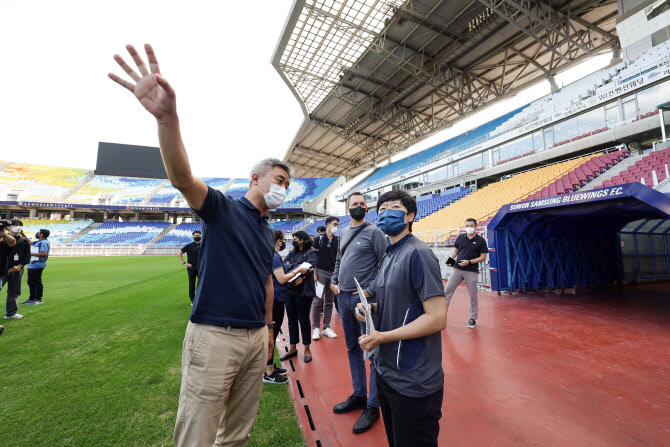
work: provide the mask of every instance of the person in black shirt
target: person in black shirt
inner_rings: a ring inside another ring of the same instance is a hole
[[[482,237],[476,234],[477,220],[470,218],[466,220],[466,233],[458,236],[454,245],[454,249],[447,261],[447,265],[454,268],[445,288],[447,310],[448,309],[451,299],[458,285],[463,281],[465,281],[470,298],[470,319],[468,325],[469,328],[475,328],[478,317],[478,292],[477,288],[478,276],[478,264],[486,261],[488,252],[486,240]]]
[[[184,246],[179,253],[178,256],[183,265],[187,266],[187,272],[189,280],[189,296],[192,304],[195,297],[196,285],[196,281],[198,277],[198,259],[200,250],[201,238],[201,232],[196,230],[192,234],[194,241]],[[187,254],[187,262],[184,261],[183,254]]]
[[[310,362],[312,358],[310,347],[311,342],[310,333],[310,310],[316,291],[316,273],[307,273],[289,284],[288,291],[285,301],[286,312],[288,317],[288,324],[290,344],[289,351],[281,358],[282,362],[297,355],[297,345],[301,334],[304,347],[304,363]],[[293,234],[293,249],[284,260],[288,266],[286,270],[290,272],[306,262],[313,266],[317,264],[317,252],[312,246],[311,239],[306,231],[302,230]]]
[[[21,286],[24,273],[24,266],[30,262],[31,254],[31,245],[29,240],[23,234],[22,221],[14,219],[10,228],[10,233],[16,239],[16,244],[9,249],[7,260],[7,290],[5,319],[19,319],[24,317],[18,311],[18,298],[21,294]],[[4,286],[4,281],[0,287]]]
[[[318,236],[322,236],[325,232],[326,234],[326,227],[324,226],[319,226],[317,229]]]
[[[331,216],[326,219],[326,231],[315,239],[315,249],[318,249],[316,271],[319,288],[323,285],[323,291],[315,296],[312,305],[312,338],[317,341],[320,337],[320,331],[321,313],[323,309],[323,330],[322,334],[330,338],[336,338],[337,334],[330,327],[330,323],[335,296],[335,293],[330,289],[331,280],[335,266],[339,245],[339,239],[336,235],[339,228],[339,218]]]

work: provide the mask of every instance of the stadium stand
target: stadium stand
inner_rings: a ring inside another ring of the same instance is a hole
[[[176,198],[181,197],[181,193],[175,188],[169,183],[160,189],[156,195],[150,199],[148,203],[151,205],[170,205]]]
[[[47,201],[56,199],[65,194],[72,188],[85,179],[89,172],[89,170],[36,165],[21,163],[13,163],[0,172],[0,188],[3,192],[4,197],[8,191],[22,191],[19,195],[19,200],[34,200]]]
[[[417,198],[417,215],[415,219],[415,222],[430,215],[435,212],[438,211],[463,197],[471,192],[470,188],[457,187],[443,192],[439,195],[430,194],[430,195]]]
[[[41,229],[48,229],[50,232],[49,240],[53,244],[61,244],[79,233],[93,222],[92,220],[77,220],[73,221],[65,220],[54,220],[32,219],[21,218],[23,224],[24,232],[29,238],[34,239],[34,234]]]
[[[239,199],[239,198],[243,197],[247,190],[249,185],[249,179],[235,179],[230,185],[226,191],[225,194],[235,199]]]
[[[358,190],[364,189],[391,177],[398,176],[408,173],[422,166],[433,162],[438,159],[476,145],[486,140],[492,136],[489,134],[503,123],[511,119],[515,116],[523,111],[526,106],[524,106],[500,117],[473,130],[465,133],[418,153],[402,159],[380,168],[369,177],[365,181],[353,188],[345,194]]]
[[[414,227],[414,233],[444,231],[445,238],[464,225],[464,220],[471,217],[480,220],[480,226],[497,212],[501,206],[522,200],[579,167],[594,157],[590,155],[515,174],[510,178],[488,185],[469,195],[417,222]],[[429,240],[434,240],[434,236],[429,236]]]
[[[300,205],[317,197],[335,182],[338,178],[293,178],[287,191],[287,196],[283,206]]]
[[[290,234],[295,226],[296,225],[302,221],[299,220],[290,220],[286,221],[280,221],[270,222],[270,225],[273,229],[282,231],[282,232]]]
[[[230,178],[205,177],[202,180],[209,186],[215,189],[221,190],[223,188],[230,182]]]
[[[162,180],[110,176],[104,175],[94,177],[91,181],[84,185],[70,197],[70,201],[82,203],[91,203],[101,197],[111,197],[111,203],[141,203],[148,194],[161,184]]]
[[[149,243],[153,239],[169,226],[169,222],[120,222],[108,221],[91,231],[74,240],[72,244],[84,244],[88,245],[99,244],[132,245]]]
[[[542,198],[573,192],[582,187],[619,162],[628,156],[628,149],[624,149],[626,150],[607,153],[592,158],[547,186],[543,187],[540,191],[528,196],[527,200]]]
[[[658,184],[668,178],[668,169],[670,169],[670,148],[664,150],[653,152],[643,157],[632,166],[611,179],[604,182],[603,187],[619,185],[624,183],[639,182],[643,180],[646,185],[652,187],[656,186],[654,182],[653,173],[655,172]]]
[[[197,223],[181,223],[153,244],[155,246],[177,246],[181,247],[193,241],[192,236],[193,231],[201,231],[201,225],[198,221]]]

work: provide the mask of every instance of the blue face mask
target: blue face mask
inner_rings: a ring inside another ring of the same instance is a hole
[[[377,225],[384,233],[390,236],[395,236],[401,233],[408,225],[404,220],[407,213],[401,210],[387,209],[379,214]]]

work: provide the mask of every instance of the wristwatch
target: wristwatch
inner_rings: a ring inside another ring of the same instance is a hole
[[[273,322],[274,323],[267,324],[267,328],[270,329],[275,329],[275,323]]]

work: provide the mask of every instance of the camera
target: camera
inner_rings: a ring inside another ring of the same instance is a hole
[[[5,219],[0,219],[0,231],[8,231],[12,224],[11,220]]]

